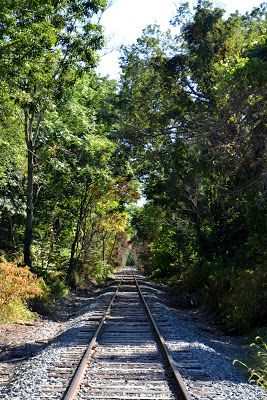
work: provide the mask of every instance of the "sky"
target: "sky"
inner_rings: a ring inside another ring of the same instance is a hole
[[[103,15],[101,22],[104,27],[104,31],[107,38],[107,46],[102,52],[98,72],[103,75],[109,75],[111,78],[118,79],[120,70],[118,62],[119,54],[119,47],[123,44],[130,44],[135,42],[147,25],[156,23],[160,25],[162,30],[166,30],[169,26],[169,21],[175,14],[176,4],[179,4],[179,0],[113,0],[113,5],[108,8]],[[222,0],[216,1],[216,5],[222,6],[229,14],[237,10],[243,13],[250,10],[254,7],[259,6],[264,0]],[[190,4],[194,4],[197,0],[190,0]]]

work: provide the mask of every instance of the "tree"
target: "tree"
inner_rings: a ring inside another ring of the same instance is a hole
[[[135,221],[139,245],[141,236],[145,243],[146,264],[150,265],[150,271],[158,270],[158,276],[169,278],[174,276],[188,283],[187,287],[200,289],[209,284],[211,277],[216,275],[221,283],[230,271],[245,270],[246,266],[252,269],[263,268],[266,251],[265,199],[266,195],[265,169],[266,165],[266,123],[266,7],[262,6],[243,16],[236,13],[225,19],[224,11],[208,2],[199,1],[193,13],[185,13],[188,8],[184,4],[173,21],[178,27],[177,36],[164,47],[166,35],[155,28],[148,28],[133,46],[123,50],[121,92],[121,124],[118,134],[122,149],[131,155],[148,202],[140,216]],[[153,236],[143,228],[143,219],[153,226]]]
[[[100,26],[93,21],[98,12],[104,9],[106,2],[102,0],[88,1],[82,0],[77,2],[70,0],[60,2],[52,0],[48,2],[40,1],[37,6],[35,2],[7,2],[3,5],[1,19],[0,56],[1,56],[0,71],[10,91],[10,98],[15,100],[21,110],[20,116],[23,120],[27,157],[26,222],[24,248],[24,261],[26,265],[32,266],[31,248],[33,235],[34,183],[34,175],[38,162],[38,148],[43,139],[40,134],[41,127],[47,111],[59,103],[64,93],[65,88],[74,82],[81,71],[92,67],[95,63],[96,57],[95,52],[103,44],[103,38]]]

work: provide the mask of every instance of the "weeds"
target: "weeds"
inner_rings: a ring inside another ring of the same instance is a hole
[[[233,364],[238,364],[247,369],[249,376],[248,381],[251,383],[256,384],[263,388],[263,389],[267,390],[267,344],[261,337],[257,336],[255,339],[255,342],[250,345],[251,348],[255,349],[255,355],[254,353],[256,367],[251,367],[244,363],[238,360],[234,360]]]

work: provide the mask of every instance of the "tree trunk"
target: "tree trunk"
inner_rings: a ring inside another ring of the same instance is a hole
[[[73,288],[75,288],[75,281],[74,276],[76,264],[75,255],[79,241],[82,224],[87,207],[87,199],[89,183],[87,180],[85,187],[84,193],[83,196],[81,200],[79,214],[76,226],[76,230],[72,245],[71,246],[71,252],[68,270],[67,272],[66,279],[67,284],[71,286]]]
[[[103,236],[102,241],[102,260],[104,264],[105,261],[105,236]]]
[[[111,248],[109,255],[107,258],[107,262],[110,263],[112,263],[112,257],[115,246],[117,242],[117,235],[115,235],[115,236],[112,247]]]
[[[31,269],[32,265],[31,248],[32,244],[33,228],[33,151],[32,153],[33,147],[29,145],[28,150],[28,164],[27,185],[27,189],[26,212],[26,225],[25,229],[24,250],[24,264],[29,266]]]
[[[25,226],[24,247],[24,264],[32,268],[32,252],[31,252],[33,236],[33,224],[34,210],[33,202],[34,190],[33,191],[34,182],[33,184],[35,156],[36,144],[38,137],[40,129],[41,124],[43,119],[43,111],[40,111],[36,114],[34,110],[30,111],[27,107],[24,111],[24,122],[25,140],[27,148],[27,159],[28,163],[27,176],[26,206],[26,222]]]
[[[28,164],[27,175],[27,180],[26,203],[26,222],[25,226],[24,247],[24,264],[32,268],[32,258],[31,251],[33,231],[33,180],[34,158],[34,147],[32,137],[32,124],[33,118],[29,121],[29,114],[27,109],[25,112],[25,139],[27,146],[27,160]]]

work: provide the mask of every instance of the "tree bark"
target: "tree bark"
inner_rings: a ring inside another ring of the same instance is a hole
[[[85,187],[84,193],[82,198],[81,200],[79,214],[76,226],[76,229],[75,234],[71,248],[71,252],[68,270],[67,272],[66,279],[67,284],[74,288],[75,288],[75,281],[74,277],[76,260],[75,259],[75,255],[77,248],[79,242],[81,229],[84,216],[86,211],[89,182],[87,180]]]
[[[29,116],[29,111],[25,109],[25,120],[24,125],[25,131],[25,139],[27,147],[27,180],[26,203],[26,222],[25,226],[24,247],[24,264],[32,268],[32,257],[31,252],[33,229],[33,178],[34,160],[33,153],[34,149],[32,137],[32,129],[33,115],[30,121]]]
[[[32,260],[31,251],[33,231],[33,167],[34,169],[33,160],[33,148],[30,144],[28,147],[28,160],[27,183],[27,188],[26,211],[26,224],[25,228],[24,249],[24,264],[32,268]]]
[[[24,122],[25,140],[27,148],[27,179],[26,202],[26,219],[24,239],[24,264],[28,266],[32,270],[32,252],[33,230],[34,208],[34,203],[33,199],[34,195],[34,168],[35,158],[36,142],[39,134],[41,123],[43,119],[43,112],[41,111],[38,112],[37,117],[34,111],[30,112],[28,108],[24,110],[24,115],[25,117]],[[36,121],[34,127],[34,120]]]

